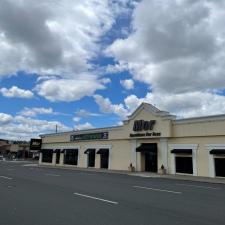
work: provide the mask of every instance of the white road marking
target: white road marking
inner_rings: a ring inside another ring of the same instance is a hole
[[[197,185],[185,184],[181,184],[177,183],[176,185],[182,186],[193,187],[199,188],[210,189],[220,190],[222,189],[217,187],[203,186]]]
[[[28,167],[35,167],[39,165],[37,164],[25,164],[21,166]]]
[[[14,178],[4,176],[0,176],[0,178],[11,180]]]
[[[156,191],[165,192],[176,194],[182,194],[182,192],[173,191],[169,190],[159,189],[147,187],[137,186],[132,186],[135,188],[143,189]]]
[[[112,204],[118,204],[118,202],[116,202],[104,199],[91,196],[78,193],[73,193],[74,195],[78,195],[79,196],[93,199],[105,202]]]
[[[47,173],[44,175],[49,176],[57,176],[57,177],[61,175],[55,174],[49,174]]]
[[[96,174],[88,173],[81,172],[78,174],[83,174],[92,176],[96,176]]]

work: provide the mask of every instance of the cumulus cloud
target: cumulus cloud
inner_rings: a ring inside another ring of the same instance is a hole
[[[217,106],[222,105],[220,101],[224,98],[217,93],[225,89],[225,78],[224,74],[225,68],[225,33],[223,28],[225,25],[225,2],[221,1],[201,0],[197,1],[181,0],[170,1],[170,0],[161,1],[155,0],[142,0],[136,7],[133,12],[132,21],[132,32],[125,38],[116,40],[104,51],[108,55],[114,57],[116,64],[108,69],[115,70],[129,70],[135,80],[141,81],[150,87],[152,93],[147,95],[156,97],[150,99],[152,102],[172,111],[176,111],[179,115],[184,116],[200,114],[218,114]],[[129,107],[137,106],[140,101],[133,96],[129,96],[126,100]],[[196,104],[198,98],[198,106],[199,110],[194,111],[194,107],[189,111],[192,104]],[[212,108],[209,103],[212,99],[216,105]],[[178,103],[171,106],[171,101]],[[223,106],[220,111],[225,112]],[[204,111],[203,108],[210,108]],[[156,99],[159,101],[157,104]]]
[[[10,98],[31,98],[33,97],[33,93],[29,90],[27,90],[21,89],[15,86],[12,86],[12,87],[8,89],[6,88],[2,88],[0,89],[0,93],[4,96]]]
[[[81,130],[92,129],[95,127],[93,125],[87,122],[83,124],[79,124],[75,126],[74,127],[75,130]]]
[[[96,113],[90,112],[84,109],[81,109],[75,112],[75,114],[79,117],[85,118],[86,117],[96,117],[97,115],[97,117],[102,115],[98,113]]]
[[[134,88],[134,81],[131,79],[128,79],[124,80],[120,80],[120,84],[127,90],[130,90]]]
[[[5,125],[11,122],[13,118],[11,115],[3,113],[0,113],[0,125]]]
[[[38,1],[26,0],[17,1],[11,0],[2,0],[0,3],[0,70],[0,76],[3,76],[15,74],[19,71],[24,71],[28,73],[36,74],[45,78],[44,80],[39,79],[38,89],[36,89],[40,95],[52,101],[70,101],[77,100],[87,95],[93,94],[96,90],[101,89],[111,80],[107,79],[100,79],[96,71],[96,67],[91,61],[97,57],[102,47],[100,43],[101,38],[110,30],[118,15],[128,12],[134,3],[130,0],[123,0],[119,1],[109,0],[105,1],[99,0],[63,0],[59,2],[55,0]],[[71,94],[66,94],[64,89],[70,87]],[[91,86],[85,83],[86,80],[93,82]],[[84,84],[83,88],[79,87]],[[87,75],[83,76],[84,72]]]
[[[0,122],[1,126],[0,127],[0,135],[2,138],[9,139],[13,139],[18,140],[16,139],[28,140],[32,137],[37,137],[41,134],[48,133],[54,133],[57,125],[58,129],[58,131],[65,131],[72,130],[71,128],[65,125],[58,121],[52,121],[35,119],[27,117],[21,116],[16,116],[14,117],[10,115],[6,114],[0,113],[0,121],[3,121],[3,123]]]
[[[66,102],[78,100],[85,96],[89,96],[93,95],[96,90],[99,89],[105,89],[105,86],[94,76],[89,75],[85,75],[75,80],[71,79],[53,79],[45,81],[37,86],[36,89],[40,96],[42,96],[53,102],[56,101],[66,101]]]
[[[112,103],[109,98],[104,98],[103,96],[99,95],[94,95],[95,102],[97,103],[99,107],[101,112],[106,113],[113,113],[117,115],[123,119],[125,119],[126,118],[128,114],[128,110],[126,108],[125,109],[123,104],[112,104]]]
[[[23,110],[18,113],[20,115],[30,117],[34,117],[38,115],[39,114],[55,114],[55,111],[54,113],[52,108],[35,107],[31,108],[25,107]]]
[[[73,117],[73,121],[76,122],[78,122],[82,119],[79,117]]]
[[[126,106],[130,111],[134,111],[142,102],[146,102],[152,104],[161,110],[165,110],[170,112],[180,117],[184,118],[199,116],[203,116],[220,114],[225,112],[225,96],[216,94],[217,93],[203,92],[198,91],[194,92],[164,95],[159,93],[149,93],[143,98],[138,98],[137,96],[133,95],[128,96],[124,101]]]

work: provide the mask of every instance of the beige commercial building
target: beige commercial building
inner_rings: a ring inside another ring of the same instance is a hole
[[[132,169],[136,171],[146,171],[158,173],[164,168],[168,174],[184,174],[196,176],[215,177],[225,177],[225,115],[220,115],[182,119],[176,119],[176,117],[168,112],[162,111],[151,105],[146,103],[142,103],[133,114],[129,116],[122,126],[86,130],[42,135],[42,147],[39,162],[41,164],[56,166],[78,167],[85,168],[89,167],[116,170],[127,170]]]

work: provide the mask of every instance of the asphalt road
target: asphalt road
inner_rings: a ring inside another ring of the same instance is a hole
[[[165,179],[159,178],[149,178],[137,177],[126,175],[79,171],[45,168],[39,168],[34,165],[28,165],[27,163],[13,162],[0,162],[0,225],[111,225],[172,225],[176,224],[183,225],[225,225],[225,185]]]

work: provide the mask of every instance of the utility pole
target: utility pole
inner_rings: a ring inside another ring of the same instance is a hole
[[[58,131],[58,127],[56,123],[56,134]]]

